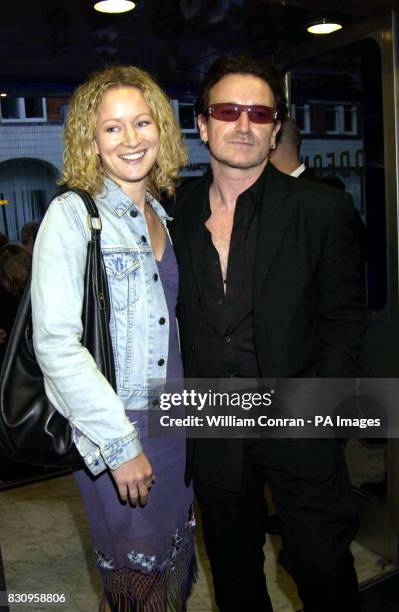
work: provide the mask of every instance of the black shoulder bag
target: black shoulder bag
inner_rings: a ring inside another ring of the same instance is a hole
[[[0,376],[0,455],[7,458],[42,466],[66,468],[82,466],[83,460],[73,442],[70,424],[52,405],[45,394],[43,376],[33,351],[30,288],[30,278],[23,295],[9,340]],[[87,209],[91,235],[87,248],[87,257],[84,282],[84,296],[82,316],[83,330],[81,341],[91,354],[100,370],[115,390],[116,386],[113,353],[109,328],[110,303],[106,273],[101,253],[101,220],[95,202],[88,193],[77,189],[70,189],[81,197]]]

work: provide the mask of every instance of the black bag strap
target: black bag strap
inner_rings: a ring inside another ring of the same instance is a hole
[[[102,224],[100,215],[96,203],[90,194],[86,191],[76,188],[68,188],[68,190],[77,194],[83,201],[87,209],[89,220],[89,226],[91,234],[91,239],[94,249],[95,264],[93,272],[96,276],[96,280],[98,287],[97,297],[98,301],[98,305],[100,309],[105,309],[109,319],[110,312],[108,286],[101,250],[101,238]],[[88,258],[91,252],[88,251]]]
[[[74,192],[81,198],[85,205],[88,213],[91,236],[91,241],[88,245],[85,278],[85,296],[82,315],[83,329],[82,344],[87,347],[96,361],[97,365],[113,388],[116,390],[116,377],[112,343],[109,329],[110,313],[110,298],[109,294],[107,276],[101,250],[101,235],[102,227],[101,218],[95,201],[88,192],[77,188],[69,188],[68,191]],[[92,304],[95,300],[97,304],[97,310],[93,311]],[[89,295],[92,291],[92,301]]]
[[[90,227],[92,239],[96,238],[101,236],[101,228],[102,230],[101,218],[96,204],[93,198],[87,191],[77,188],[72,188],[67,185],[62,185],[57,191],[54,197],[57,197],[65,193],[70,191],[75,193],[81,198],[84,203],[88,213],[90,220]],[[93,226],[92,221],[94,219],[98,219],[98,223]]]
[[[107,276],[101,250],[101,240],[102,222],[97,206],[92,196],[87,191],[65,185],[57,192],[57,196],[69,191],[76,193],[82,199],[88,213],[88,219],[91,236],[91,240],[88,244],[85,277],[85,283],[84,300],[82,314],[83,329],[82,344],[90,351],[98,366],[112,387],[116,390],[116,378],[112,342],[109,327],[110,316],[111,310]],[[93,307],[95,302],[97,306],[94,311]]]
[[[76,188],[68,188],[68,190],[73,192],[80,196],[84,203],[90,217],[99,219],[100,225],[99,232],[101,232],[101,220],[97,206],[94,200],[90,194],[86,191]]]

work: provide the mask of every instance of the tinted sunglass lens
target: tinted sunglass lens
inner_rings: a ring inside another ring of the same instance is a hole
[[[220,105],[216,105],[212,107],[212,116],[216,119],[223,121],[227,121],[229,122],[236,121],[240,113],[235,107],[227,105],[221,104]]]
[[[259,123],[264,124],[273,122],[274,116],[274,110],[270,108],[266,107],[254,106],[251,111],[250,115],[251,119],[254,123]]]

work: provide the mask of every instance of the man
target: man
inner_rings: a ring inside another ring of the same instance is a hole
[[[270,160],[279,171],[292,176],[298,177],[306,171],[306,165],[300,161],[300,150],[302,139],[300,129],[292,118],[287,117],[283,122],[280,128],[278,136],[278,143],[275,149],[270,152]]]
[[[320,182],[325,182],[322,178],[315,175],[311,169],[307,168],[300,158],[300,151],[302,140],[300,128],[292,118],[288,117],[282,122],[278,135],[278,143],[275,149],[270,151],[270,160],[279,171],[294,177],[299,177]]]
[[[365,313],[360,260],[353,209],[344,193],[281,174],[268,162],[270,150],[274,148],[284,109],[282,79],[273,67],[244,55],[217,59],[202,81],[196,106],[201,139],[208,144],[211,156],[211,173],[185,186],[177,200],[172,231],[180,269],[179,316],[186,377],[345,377],[357,374],[356,362],[363,336]],[[294,578],[306,612],[359,611],[357,582],[349,547],[357,528],[356,510],[339,442],[333,440],[253,439],[192,439],[188,446],[187,481],[192,477],[201,508],[205,542],[212,569],[217,605],[222,612],[244,611],[259,612],[272,610],[263,572],[264,518],[264,484],[269,484],[281,522],[283,541],[281,561]]]
[[[270,161],[279,171],[294,177],[299,177],[325,184],[335,188],[345,191],[345,183],[338,177],[331,174],[324,177],[318,176],[314,174],[312,169],[306,167],[300,158],[300,151],[302,140],[300,128],[292,118],[287,117],[281,125],[278,135],[278,143],[275,149],[270,151]]]

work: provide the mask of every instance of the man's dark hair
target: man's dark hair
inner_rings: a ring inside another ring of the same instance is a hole
[[[0,248],[0,285],[7,291],[12,294],[19,295],[23,292],[31,266],[32,258],[31,254],[22,246],[9,243]]]
[[[271,89],[274,96],[278,113],[278,119],[282,120],[286,117],[287,111],[285,100],[283,77],[279,70],[274,66],[266,62],[262,59],[240,54],[235,54],[219,58],[212,63],[199,85],[198,96],[195,103],[195,112],[197,117],[200,114],[206,116],[209,103],[209,97],[211,89],[224,77],[233,74],[251,75],[259,78],[266,82]]]
[[[27,222],[22,228],[20,232],[20,238],[23,245],[27,245],[31,237],[33,240],[35,240],[39,227],[39,223],[35,222]]]
[[[1,247],[8,243],[9,241],[6,235],[2,233],[0,233],[0,247]]]
[[[277,142],[286,142],[296,147],[299,156],[302,141],[302,137],[300,128],[295,121],[291,117],[287,117],[282,123],[281,127],[278,133],[278,137]]]

